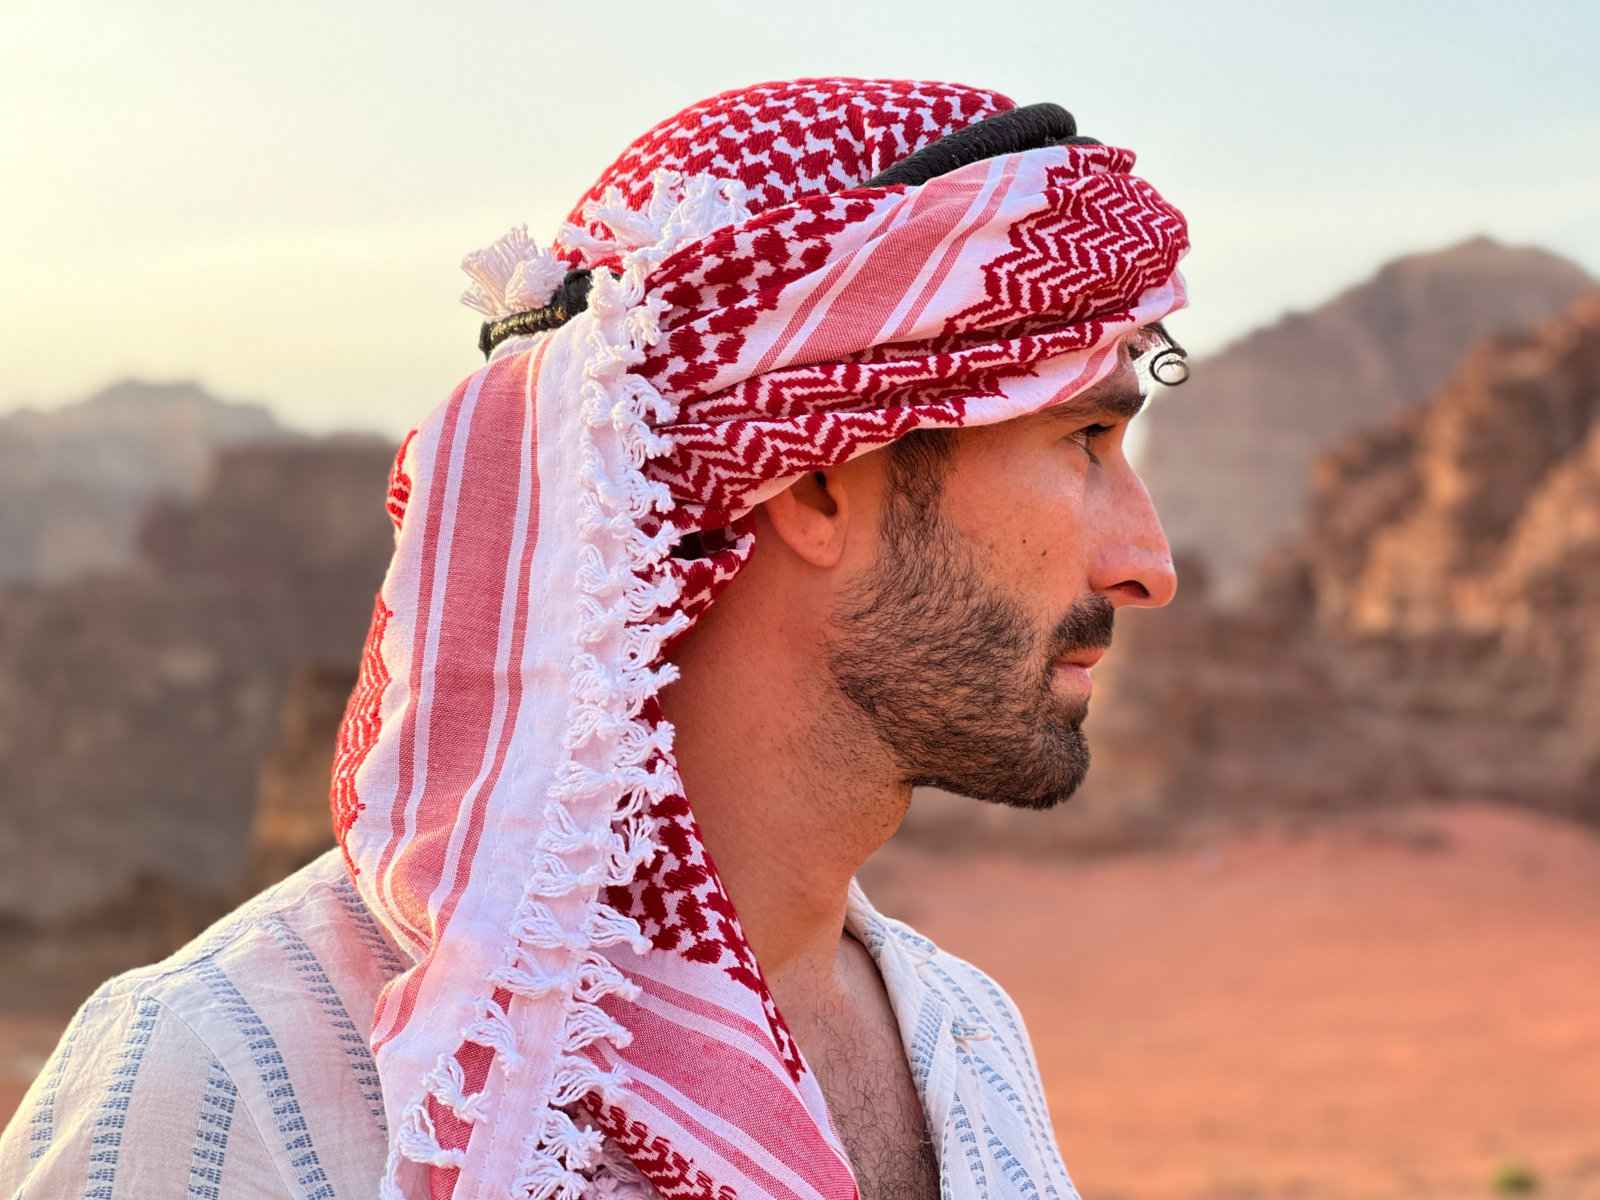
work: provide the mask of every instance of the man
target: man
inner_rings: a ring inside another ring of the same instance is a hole
[[[1071,1196],[1017,1009],[992,980],[871,908],[852,876],[902,820],[913,785],[932,782],[989,801],[1043,809],[1067,799],[1088,769],[1081,723],[1118,606],[1166,604],[1175,585],[1167,544],[1122,445],[1151,363],[1178,361],[1158,322],[1182,303],[1183,218],[1129,171],[1133,156],[1077,136],[1067,113],[953,85],[856,79],[766,84],[696,104],[635,141],[579,206],[551,250],[516,232],[467,261],[489,361],[401,446],[388,498],[398,537],[333,763],[333,820],[342,847],[247,905],[165,963],[112,980],[85,1004],[0,1145],[0,1183],[31,1196],[727,1197]]]

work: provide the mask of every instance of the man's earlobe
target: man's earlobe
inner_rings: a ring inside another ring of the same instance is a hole
[[[841,481],[826,472],[816,471],[800,478],[791,487],[767,500],[763,507],[776,535],[798,556],[811,565],[822,568],[834,567],[840,561],[845,546],[849,509]]]

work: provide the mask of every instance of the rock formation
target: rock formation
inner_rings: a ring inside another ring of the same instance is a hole
[[[60,582],[91,571],[107,571],[130,566],[136,556],[132,540],[146,502],[159,494],[192,499],[202,485],[214,450],[224,446],[290,436],[263,406],[221,402],[192,381],[159,384],[125,379],[81,401],[50,412],[24,409],[0,417],[0,584],[12,581]]]
[[[1209,563],[1217,602],[1232,605],[1246,600],[1256,570],[1269,550],[1301,533],[1313,460],[1350,436],[1391,422],[1437,390],[1473,343],[1498,332],[1528,329],[1558,313],[1596,283],[1574,264],[1536,249],[1507,247],[1481,237],[1444,250],[1399,259],[1384,266],[1375,276],[1310,312],[1291,314],[1197,363],[1190,383],[1160,398],[1148,416],[1141,466],[1175,549]]]
[[[262,759],[277,736],[286,688],[294,671],[307,661],[355,662],[393,539],[382,504],[392,446],[377,439],[307,441],[241,446],[221,452],[197,502],[159,502],[139,530],[143,556],[133,569],[66,584],[14,586],[0,595],[0,848],[11,868],[0,879],[0,923],[42,924],[67,920],[115,905],[152,879],[198,896],[235,896],[247,880],[248,844]]]
[[[1544,806],[1600,814],[1600,294],[1593,294],[1533,334],[1489,339],[1474,352],[1425,410],[1403,425],[1357,440],[1322,466],[1313,504],[1314,524],[1303,554],[1322,636],[1345,642],[1413,650],[1399,676],[1406,711],[1441,725],[1474,730],[1451,771],[1495,791],[1540,796]],[[1379,505],[1364,522],[1352,520],[1347,499],[1370,489],[1377,493],[1411,497],[1404,506]]]

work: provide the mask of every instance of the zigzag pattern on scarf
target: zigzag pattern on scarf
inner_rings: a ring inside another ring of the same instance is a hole
[[[951,316],[945,330],[950,333],[986,331],[991,338],[1017,320],[1075,323],[1122,303],[1174,269],[1186,229],[1182,218],[1144,181],[1128,175],[1134,155],[1112,146],[1081,150],[1083,158],[1103,160],[1088,175],[1068,166],[1046,170],[1046,196],[1057,195],[1064,203],[1046,204],[1036,216],[1018,221],[1007,233],[1013,249],[983,266],[983,296],[978,302]]]
[[[671,1146],[665,1138],[653,1134],[643,1122],[629,1120],[619,1107],[590,1102],[584,1106],[598,1129],[621,1150],[664,1200],[737,1200],[737,1193],[729,1186],[718,1187],[712,1179]]]
[[[405,466],[407,456],[418,431],[414,428],[407,434],[397,451],[390,472],[386,502],[386,510],[397,533],[402,525],[405,513],[411,497],[412,479]]]
[[[763,482],[833,466],[898,439],[913,428],[937,424],[954,427],[961,423],[965,408],[959,400],[865,412],[812,412],[785,422],[739,421],[678,431],[674,436],[675,454],[670,461],[657,465],[651,474],[686,494],[705,498],[684,508],[697,524],[719,525],[739,516],[750,493]]]

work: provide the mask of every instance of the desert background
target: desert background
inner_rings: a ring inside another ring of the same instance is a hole
[[[1214,31],[1159,3],[1143,7],[1145,53],[1074,71],[988,35],[964,45],[925,32],[962,27],[953,5],[761,20],[718,9],[719,53],[695,57],[682,24],[640,27],[678,57],[642,70],[638,89],[592,100],[598,151],[547,115],[577,48],[608,36],[592,15],[573,13],[513,71],[491,29],[461,35],[458,95],[427,94],[454,126],[413,112],[407,82],[433,27],[408,35],[292,10],[307,36],[296,60],[249,14],[179,35],[156,5],[32,17],[37,53],[16,72],[81,136],[74,170],[56,141],[7,128],[0,149],[38,168],[8,198],[9,344],[0,381],[0,949],[0,1119],[8,1119],[81,999],[107,975],[166,955],[236,903],[331,846],[326,791],[333,741],[392,540],[384,482],[399,437],[473,365],[474,318],[449,312],[457,282],[401,264],[486,243],[514,219],[551,219],[630,135],[695,97],[756,79],[832,71],[988,81],[1022,100],[1074,101],[1087,93],[1193,221],[1193,312],[1170,325],[1194,349],[1192,378],[1140,416],[1139,462],[1179,559],[1180,595],[1165,611],[1122,611],[1087,726],[1095,762],[1083,792],[1051,815],[1004,812],[930,792],[862,877],[876,903],[999,977],[1029,1019],[1067,1166],[1089,1200],[1354,1200],[1513,1195],[1600,1199],[1600,269],[1597,227],[1600,88],[1571,74],[1593,20],[1557,5],[1537,31],[1466,8],[1455,26],[1361,5],[1284,25],[1245,5],[1221,6]],[[452,210],[421,182],[403,221],[406,170],[448,174],[510,127],[502,100],[513,79],[530,97],[523,152]],[[272,124],[281,184],[236,163],[239,126],[179,100],[168,75],[191,68],[239,82],[245,132]],[[310,127],[321,112],[373,189],[331,187],[314,228],[293,225],[311,181],[350,182]],[[119,108],[85,81],[157,46],[147,101]],[[93,296],[148,286],[102,339],[82,332]],[[152,176],[104,190],[116,125]],[[1022,5],[1006,19],[1069,34],[1093,17]],[[330,57],[346,72],[314,111],[296,89]],[[1293,98],[1293,114],[1258,111],[1247,80]],[[1205,114],[1149,99],[1162,87],[1211,98]],[[198,184],[179,169],[189,145],[213,148]],[[409,129],[404,171],[373,168]],[[1288,67],[1264,48],[1327,48]],[[1382,138],[1336,138],[1332,113]],[[461,128],[472,111],[494,111],[489,130]]]

